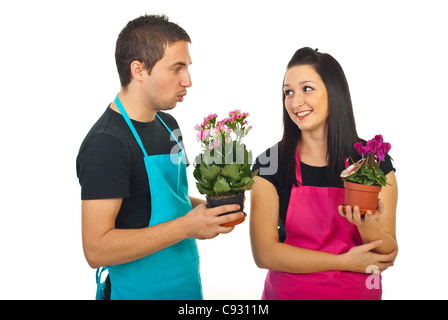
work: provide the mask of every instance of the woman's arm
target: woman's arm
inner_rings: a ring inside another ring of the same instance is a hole
[[[340,207],[339,212],[351,222],[357,225],[364,244],[372,241],[382,239],[382,245],[375,249],[375,252],[380,253],[390,253],[398,251],[398,246],[396,238],[396,211],[398,194],[397,181],[393,171],[387,175],[387,180],[390,185],[383,187],[381,193],[380,191],[379,209],[374,216],[369,210],[362,219],[358,208],[356,205],[353,209],[348,207],[345,214]]]
[[[380,270],[384,270],[389,266],[388,262],[391,258],[387,255],[375,254],[370,251],[382,243],[377,241],[361,246],[356,247],[345,254],[340,255],[300,248],[279,242],[278,231],[279,205],[279,198],[276,189],[270,182],[263,178],[259,177],[253,177],[256,181],[251,193],[250,233],[253,256],[258,267],[273,270],[292,273],[309,273],[334,270],[341,270],[357,272],[366,272],[367,267],[371,265],[378,265]]]

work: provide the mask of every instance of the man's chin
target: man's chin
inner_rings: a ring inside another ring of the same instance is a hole
[[[161,106],[158,107],[158,111],[168,111],[173,109],[177,106],[177,102],[175,102],[171,104],[168,104]]]

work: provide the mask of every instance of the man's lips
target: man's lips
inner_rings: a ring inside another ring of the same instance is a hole
[[[184,96],[188,93],[184,92],[180,94],[179,93],[178,98],[179,102],[182,102],[184,100]]]

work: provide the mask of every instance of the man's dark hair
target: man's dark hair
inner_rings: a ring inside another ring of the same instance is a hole
[[[129,22],[121,32],[117,38],[115,56],[117,68],[119,75],[121,84],[124,88],[130,83],[131,79],[130,65],[134,61],[138,61],[144,63],[149,73],[157,62],[163,57],[166,46],[179,41],[191,42],[190,38],[186,31],[176,24],[169,21],[168,17],[164,15],[144,15]]]

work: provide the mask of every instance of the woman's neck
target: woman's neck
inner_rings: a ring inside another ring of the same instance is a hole
[[[328,162],[327,155],[327,134],[310,134],[306,132],[302,132],[301,137],[298,144],[299,152],[301,161],[309,165],[318,167],[327,166]]]

